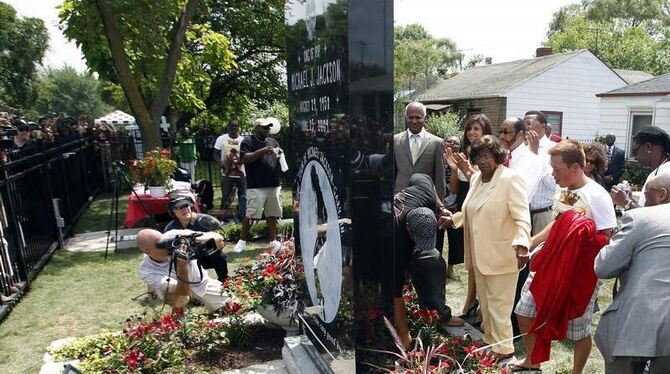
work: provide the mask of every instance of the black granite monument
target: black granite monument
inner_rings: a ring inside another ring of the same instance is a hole
[[[303,329],[327,364],[342,356],[351,359],[356,351],[356,372],[366,371],[360,352],[371,344],[367,333],[370,311],[389,307],[390,300],[384,300],[381,294],[381,258],[389,255],[392,244],[392,210],[393,60],[393,1],[387,0],[288,0],[286,12],[287,38],[287,68],[290,133],[289,159],[296,169],[294,188],[296,237],[304,263],[307,287],[307,311],[302,319]]]

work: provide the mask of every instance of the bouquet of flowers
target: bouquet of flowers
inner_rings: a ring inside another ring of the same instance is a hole
[[[176,161],[170,159],[170,153],[166,148],[161,151],[156,150],[146,153],[143,159],[131,160],[129,165],[130,177],[133,182],[141,184],[146,187],[151,186],[160,186],[169,187],[170,180],[177,167]]]
[[[296,319],[298,314],[304,310],[304,268],[295,255],[295,248],[293,239],[282,242],[282,248],[273,255],[270,249],[258,255],[256,261],[251,264],[241,266],[224,282],[223,291],[233,295],[241,301],[241,305],[244,310],[253,310],[268,305],[272,305],[276,315],[286,312],[290,313],[291,318]]]

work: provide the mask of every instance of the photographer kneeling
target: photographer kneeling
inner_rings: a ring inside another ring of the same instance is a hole
[[[190,196],[175,196],[170,198],[168,205],[168,213],[174,219],[165,226],[164,233],[173,230],[179,230],[186,229],[198,232],[212,232],[218,230],[220,224],[215,218],[194,211],[194,202]],[[220,250],[205,254],[197,262],[205,269],[214,269],[220,282],[225,282],[228,273],[227,266],[227,259],[224,253]],[[219,249],[223,249],[221,244]]]
[[[177,251],[183,251],[171,247],[171,242],[179,235],[188,235],[194,232],[189,230],[177,230],[164,234],[152,229],[143,229],[137,235],[137,245],[145,254],[140,266],[140,277],[159,298],[164,300],[169,305],[173,307],[184,307],[192,296],[203,304],[209,310],[214,312],[233,299],[221,292],[222,283],[216,280],[209,278],[208,274],[199,267],[195,259],[188,260]],[[220,235],[213,233],[208,233],[195,238],[196,243],[203,244],[212,239],[216,242],[222,243]],[[165,249],[157,247],[167,247]]]

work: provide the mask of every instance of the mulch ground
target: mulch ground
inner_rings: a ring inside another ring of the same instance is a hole
[[[255,343],[252,348],[244,349],[231,349],[218,356],[209,358],[196,357],[192,357],[186,366],[187,372],[192,373],[211,372],[238,369],[264,362],[276,360],[283,358],[281,352],[284,342],[285,331],[282,329],[267,327],[260,327],[255,333]]]

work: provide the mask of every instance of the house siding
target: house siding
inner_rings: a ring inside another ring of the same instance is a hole
[[[463,100],[459,100],[452,102],[454,110],[456,110],[465,118],[469,110],[479,109],[483,113],[490,119],[495,134],[497,134],[497,130],[499,126],[506,117],[506,107],[507,101],[505,97],[495,97],[491,98],[471,99]]]
[[[507,116],[522,116],[528,110],[541,110],[563,112],[562,130],[561,137],[582,140],[593,140],[599,135],[603,135],[608,132],[602,130],[600,124],[601,120],[600,101],[596,94],[608,91],[625,86],[626,82],[618,76],[601,61],[590,52],[585,51],[570,59],[517,86],[506,93],[507,101]]]
[[[611,132],[617,136],[617,145],[626,150],[627,155],[632,146],[630,139],[633,134],[631,132],[631,112],[638,111],[647,111],[652,112],[653,118],[653,124],[660,127],[670,134],[670,95],[664,96],[632,96],[600,97],[600,117],[601,121],[600,134],[604,135]]]

